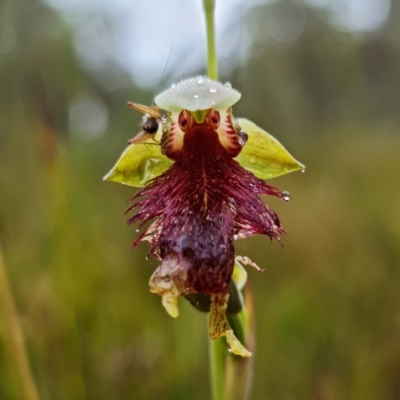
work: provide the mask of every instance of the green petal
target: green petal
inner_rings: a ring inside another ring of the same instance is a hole
[[[246,119],[238,118],[237,120],[242,130],[248,134],[248,140],[241,152],[235,159],[245,168],[261,179],[270,179],[276,177],[298,170],[304,170],[305,166],[292,157],[286,149],[275,138],[252,122]]]
[[[149,180],[158,176],[164,172],[173,162],[161,153],[160,146],[152,139],[151,139],[139,144],[132,144],[127,147],[109,173],[104,176],[103,180],[116,182],[136,187],[143,187]],[[158,142],[161,135],[161,127],[154,138]]]
[[[235,259],[234,270],[232,276],[232,278],[238,289],[238,290],[242,290],[244,287],[247,281],[247,272],[244,268],[240,262],[240,260]]]

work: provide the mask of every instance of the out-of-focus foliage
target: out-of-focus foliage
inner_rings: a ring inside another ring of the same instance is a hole
[[[326,15],[300,2],[281,1],[251,9],[244,22],[252,39],[249,60],[228,79],[243,93],[234,115],[250,118],[280,140],[290,152],[307,165],[307,171],[276,179],[272,183],[291,192],[293,199],[288,205],[271,198],[267,200],[279,214],[289,234],[283,238],[284,248],[261,237],[238,242],[237,254],[249,254],[265,271],[261,276],[250,270],[256,302],[257,339],[253,399],[392,400],[400,398],[400,209],[399,205],[400,137],[400,2],[393,1],[389,21],[376,32],[360,35],[342,32],[329,25]],[[126,73],[112,63],[90,71],[78,61],[72,46],[72,32],[56,13],[36,0],[0,1],[0,238],[27,343],[31,363],[42,399],[209,399],[206,318],[182,301],[183,313],[176,321],[167,316],[159,303],[159,298],[148,292],[147,282],[157,263],[145,261],[146,244],[131,252],[130,244],[136,237],[135,229],[124,227],[124,201],[134,193],[132,188],[105,183],[101,179],[136,131],[140,117],[125,107],[127,99],[150,105],[153,96],[138,89]],[[20,399],[20,390],[10,358],[3,320],[0,320],[0,400]],[[269,26],[292,28],[300,20],[303,26],[297,35],[270,35]]]

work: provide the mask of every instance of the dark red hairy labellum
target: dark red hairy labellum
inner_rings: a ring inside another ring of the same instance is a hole
[[[284,233],[277,215],[262,202],[259,195],[272,195],[282,198],[281,190],[267,184],[242,167],[231,157],[220,143],[217,134],[210,125],[194,123],[185,133],[182,151],[174,156],[175,162],[166,172],[154,179],[131,199],[133,203],[127,211],[138,210],[128,221],[129,225],[140,221],[139,228],[148,221],[156,220],[151,226],[143,232],[134,245],[147,238],[151,244],[150,254],[155,255],[162,260],[161,268],[177,269],[185,276],[184,293],[205,293],[214,294],[226,292],[232,275],[234,264],[234,239],[251,236],[255,234],[265,234],[272,238],[279,238],[280,233]],[[168,271],[164,271],[164,275],[168,276]]]

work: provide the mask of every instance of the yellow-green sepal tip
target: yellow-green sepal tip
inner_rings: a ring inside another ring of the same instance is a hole
[[[174,162],[162,154],[158,143],[161,137],[161,126],[154,138],[148,139],[142,143],[129,145],[122,154],[112,169],[104,176],[103,180],[116,182],[127,185],[137,187],[143,187],[150,180],[162,174]]]
[[[280,142],[267,132],[249,120],[242,118],[238,118],[237,121],[242,130],[248,134],[248,140],[240,153],[236,158],[240,165],[258,177],[265,180],[277,177],[298,170],[304,170],[305,166],[294,158],[282,145]]]

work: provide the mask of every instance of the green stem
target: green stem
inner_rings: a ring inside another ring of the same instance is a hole
[[[227,346],[224,338],[220,338],[215,340],[209,339],[209,348],[210,370],[211,389],[212,395],[212,400],[227,400],[225,397],[225,365],[227,354]]]
[[[8,281],[5,267],[3,262],[1,248],[0,249],[0,300],[3,305],[4,319],[4,324],[8,331],[11,358],[15,365],[20,381],[20,386],[22,390],[24,400],[39,400],[39,397],[29,365],[28,359],[24,342],[24,339],[14,301]]]
[[[252,383],[253,357],[246,358],[230,355],[227,359],[225,366],[225,374],[226,400],[246,400],[250,398],[251,387]],[[254,306],[253,297],[251,287],[248,281],[245,290],[245,303],[241,312],[232,316],[228,315],[228,320],[237,337],[246,347],[249,351],[254,352],[254,314],[253,316]]]
[[[215,340],[209,339],[210,376],[212,397],[213,400],[226,400],[225,375],[225,368],[227,353],[227,346],[224,338],[220,338]],[[203,0],[207,38],[207,72],[209,77],[213,80],[218,80],[218,66],[216,53],[215,34],[215,24],[214,20],[215,10],[215,0]]]
[[[209,339],[210,378],[211,383],[212,399],[215,400],[225,400],[225,364],[227,352],[227,347],[224,338],[220,338],[215,340]],[[205,18],[207,39],[207,69],[208,75],[211,79],[218,80],[218,70],[215,40],[215,25],[214,21],[215,5],[215,0],[203,0],[203,5]]]
[[[208,76],[213,80],[218,80],[218,66],[216,53],[215,34],[215,25],[214,21],[215,7],[215,0],[203,0],[203,5],[204,9],[206,26],[207,38],[207,66]]]

